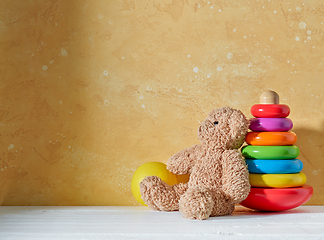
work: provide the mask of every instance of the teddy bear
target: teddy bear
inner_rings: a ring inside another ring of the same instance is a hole
[[[188,183],[180,183],[171,186],[164,182],[157,176],[149,176],[143,179],[140,184],[140,190],[143,201],[152,209],[162,211],[175,211],[179,210],[185,218],[203,220],[209,217],[229,215],[233,212],[236,204],[244,200],[248,195],[250,190],[249,175],[244,159],[238,150],[244,142],[249,126],[249,122],[241,111],[228,107],[222,107],[211,111],[206,118],[200,125],[198,131],[198,138],[202,144],[197,144],[183,150],[173,155],[167,162],[167,169],[171,172],[178,175],[191,174]]]

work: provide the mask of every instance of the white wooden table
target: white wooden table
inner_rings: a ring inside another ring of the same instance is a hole
[[[118,240],[123,239],[166,240],[175,239],[179,240],[198,239],[244,239],[253,240],[260,239],[264,240],[271,239],[286,239],[299,240],[324,239],[324,206],[305,206],[284,212],[270,213],[254,212],[242,207],[237,207],[233,215],[229,216],[209,218],[203,221],[184,219],[179,212],[157,212],[144,207],[5,207],[1,206],[0,211],[0,240],[15,239],[92,239]]]

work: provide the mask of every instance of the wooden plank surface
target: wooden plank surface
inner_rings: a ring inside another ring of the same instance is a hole
[[[1,207],[0,208],[0,240],[15,239],[108,239],[164,239],[175,239],[179,240],[186,239],[247,239],[251,240],[260,239],[308,239],[324,239],[324,206],[305,206],[284,212],[270,213],[254,212],[242,207],[237,207],[236,211],[230,216],[209,218],[203,221],[184,219],[179,212],[161,212],[153,211],[145,207],[49,207]]]

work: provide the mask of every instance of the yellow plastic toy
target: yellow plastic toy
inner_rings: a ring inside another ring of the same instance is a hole
[[[289,174],[254,174],[250,173],[249,177],[250,183],[252,187],[265,187],[282,188],[299,187],[305,184],[307,179],[305,174],[300,172],[301,173]]]
[[[140,188],[140,183],[145,177],[150,176],[156,176],[160,177],[163,181],[170,185],[173,185],[181,182],[183,183],[188,182],[189,178],[189,175],[176,175],[168,171],[166,167],[166,164],[159,162],[149,162],[140,166],[134,173],[131,182],[131,186],[132,192],[136,200],[141,204],[145,206],[147,206],[143,201],[141,197]]]

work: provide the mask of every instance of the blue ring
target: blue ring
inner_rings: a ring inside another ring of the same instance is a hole
[[[298,173],[303,169],[303,165],[302,161],[298,159],[276,160],[253,159],[245,159],[246,162],[250,173],[269,174],[289,174]]]

